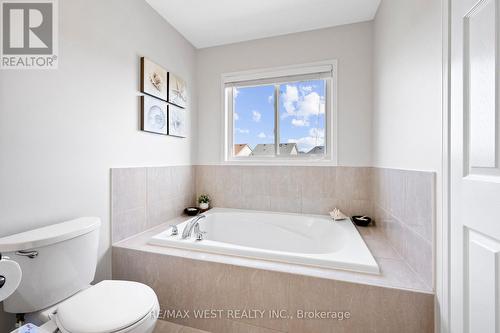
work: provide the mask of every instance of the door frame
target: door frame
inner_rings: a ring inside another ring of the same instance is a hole
[[[435,332],[447,333],[450,332],[450,308],[451,304],[450,283],[450,268],[451,242],[450,237],[451,223],[450,218],[451,214],[450,189],[451,179],[450,181],[451,169],[450,161],[451,141],[451,123],[451,110],[450,106],[451,92],[450,86],[451,78],[451,0],[441,0],[442,22],[442,177],[441,185],[442,197],[441,222],[436,225],[436,290],[435,317]]]

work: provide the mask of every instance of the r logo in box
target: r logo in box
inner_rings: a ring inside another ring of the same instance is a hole
[[[57,68],[58,33],[57,16],[57,4],[56,0],[41,0],[26,2],[22,1],[4,0],[0,0],[2,21],[1,28],[2,29],[1,36],[2,40],[1,45],[1,56],[0,67],[3,69],[46,69]]]

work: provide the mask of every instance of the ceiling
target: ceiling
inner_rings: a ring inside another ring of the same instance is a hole
[[[381,0],[146,0],[149,4],[197,48],[201,48],[243,41],[335,26],[352,23],[372,20]]]

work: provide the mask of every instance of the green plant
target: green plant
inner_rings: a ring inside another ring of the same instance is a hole
[[[208,203],[210,202],[210,198],[207,194],[203,194],[199,196],[198,201],[200,203]]]

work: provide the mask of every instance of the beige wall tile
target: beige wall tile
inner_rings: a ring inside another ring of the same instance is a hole
[[[195,176],[196,180],[196,193],[198,197],[201,194],[208,194],[213,196],[215,195],[216,173],[216,166],[195,166],[196,174]],[[212,198],[215,199],[217,198]]]
[[[345,199],[337,198],[337,208],[341,209],[342,212],[348,216],[359,215],[363,215],[372,216],[372,204],[370,200]]]
[[[247,166],[243,167],[242,184],[242,191],[244,195],[260,195],[269,196],[271,187],[269,174],[268,170],[273,167]]]
[[[314,196],[307,196],[303,195],[301,199],[301,212],[305,214],[315,214],[326,215],[336,207],[339,205],[336,198],[327,196],[318,198]]]
[[[164,202],[170,199],[176,195],[179,190],[174,184],[174,180],[176,176],[173,171],[173,167],[154,167],[150,168],[147,168],[147,193],[148,201],[153,202]]]
[[[112,227],[112,242],[117,242],[131,236],[141,232],[145,230],[146,224],[146,210],[143,206],[138,208],[129,210],[115,213],[113,213],[112,220],[113,220]]]
[[[195,204],[195,168],[191,166],[170,166],[168,167],[136,168],[112,169],[112,238],[115,242],[167,221],[182,214],[184,208]]]
[[[336,192],[338,196],[344,199],[361,200],[371,200],[371,172],[370,168],[360,167],[337,167],[336,172],[336,185],[337,189]]]
[[[154,333],[180,333],[183,328],[183,326],[177,324],[162,320],[158,320],[158,321],[155,328]]]
[[[283,331],[279,331],[265,328],[244,323],[233,321],[229,321],[229,329],[228,333],[276,333],[285,332]]]
[[[240,204],[240,208],[243,209],[270,211],[271,209],[271,197],[268,195],[243,195],[242,200]]]
[[[406,244],[406,252],[404,256],[407,262],[410,266],[423,280],[427,286],[432,287],[433,285],[433,274],[432,265],[428,264],[433,262],[432,244],[424,239],[419,235],[408,229],[407,229],[403,236]]]
[[[433,296],[394,289],[389,289],[349,283],[298,276],[292,276],[290,284],[294,286],[290,293],[290,308],[293,314],[296,310],[312,311],[316,310],[331,311],[349,311],[352,318],[341,320],[316,319],[304,320],[292,320],[289,329],[289,333],[300,332],[405,332],[433,332]],[[424,316],[416,318],[416,314]]]
[[[404,203],[404,213],[403,222],[409,226],[414,231],[428,241],[432,243],[433,231],[433,222],[435,214],[434,208],[435,194],[435,178],[433,173],[425,172],[408,172],[406,179],[406,189]]]
[[[374,196],[375,202],[373,212],[377,225],[398,253],[419,276],[427,287],[433,287],[433,254],[432,237],[434,226],[435,177],[434,173],[398,170],[376,170],[374,174],[373,184],[374,188],[373,192],[380,194]]]
[[[147,229],[157,225],[165,222],[173,218],[182,214],[182,210],[179,211],[177,202],[180,200],[176,197],[172,197],[163,201],[149,202],[148,200],[147,215],[147,227],[143,231]]]
[[[277,166],[273,166],[266,169],[267,174],[266,178],[268,179],[270,185],[269,194],[275,197],[279,197],[300,198],[302,189],[301,188],[301,180],[304,175],[302,168],[290,167]]]
[[[276,309],[288,309],[289,285],[288,274],[264,270],[251,269],[235,266],[231,266],[229,274],[225,276],[226,280],[225,287],[229,291],[220,290],[221,293],[226,293],[227,297],[220,306],[225,306],[231,309],[259,309],[263,310]],[[237,320],[256,326],[283,331],[287,331],[288,322],[280,319],[273,319],[266,316],[263,318]]]
[[[349,311],[352,319],[340,321],[333,320],[263,319],[252,319],[230,320],[226,318],[216,319],[167,319],[178,324],[212,332],[290,332],[433,332],[434,295],[310,277],[210,262],[113,247],[113,278],[142,282],[152,287],[157,294],[163,309],[183,310],[204,309],[283,309],[293,316],[300,310]]]
[[[146,203],[146,168],[123,168],[119,169],[112,169],[111,174],[112,208],[113,212],[122,212],[136,208],[145,207]]]
[[[404,217],[404,206],[406,194],[406,185],[407,171],[391,169],[389,171],[389,199],[388,206],[384,207],[396,218],[401,222]]]
[[[184,326],[163,320],[159,320],[156,325],[154,333],[212,333],[207,331],[206,331],[193,328],[186,326]]]
[[[277,196],[271,196],[270,201],[270,210],[275,211],[293,213],[301,213],[301,197]]]
[[[180,333],[211,333],[206,331],[193,328],[185,326],[181,329]]]

